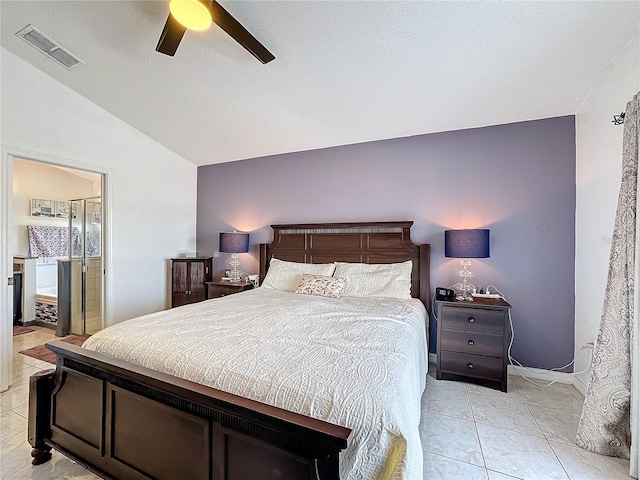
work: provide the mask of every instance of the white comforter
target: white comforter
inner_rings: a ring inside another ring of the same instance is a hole
[[[254,290],[139,317],[110,327],[90,337],[84,344],[85,348],[215,388],[352,429],[347,448],[340,456],[340,470],[342,479],[422,479],[423,456],[418,431],[420,416],[420,398],[425,386],[427,363],[426,329],[426,309],[419,300],[405,300],[348,298],[332,299],[259,288]]]

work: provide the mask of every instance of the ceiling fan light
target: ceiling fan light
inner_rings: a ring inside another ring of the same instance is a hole
[[[189,29],[194,30],[205,30],[209,28],[212,22],[211,11],[204,1],[197,0],[171,0],[170,5],[170,11],[173,17],[180,23]]]

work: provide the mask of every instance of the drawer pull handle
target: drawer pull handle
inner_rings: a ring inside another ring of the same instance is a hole
[[[474,367],[475,366],[471,363],[470,363],[467,365],[469,369],[473,369]]]
[[[475,341],[474,343],[474,340],[469,340],[468,343],[468,345],[474,345]]]
[[[474,323],[475,322],[475,318],[473,317],[469,317],[468,320],[470,323]]]

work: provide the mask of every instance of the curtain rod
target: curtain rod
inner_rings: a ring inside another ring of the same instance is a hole
[[[625,112],[620,113],[622,114],[617,115],[613,115],[613,118],[612,123],[614,123],[614,125],[621,125],[624,123],[625,113]]]

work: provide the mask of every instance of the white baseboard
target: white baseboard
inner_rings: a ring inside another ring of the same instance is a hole
[[[575,379],[573,375],[567,373],[529,367],[523,367],[511,365],[508,365],[508,375],[516,375],[525,377],[534,380],[538,380],[546,382],[550,382],[555,381],[556,383],[560,383],[573,385]]]
[[[586,387],[577,376],[563,372],[559,372],[543,369],[528,367],[523,367],[511,365],[508,365],[508,375],[524,376],[525,377],[533,380],[537,380],[548,383],[554,381],[557,383],[572,385],[584,396],[586,395]],[[437,355],[433,353],[429,353],[429,363],[435,364],[437,361]]]
[[[584,396],[586,396],[587,388],[585,384],[576,376],[573,383],[574,387]]]

